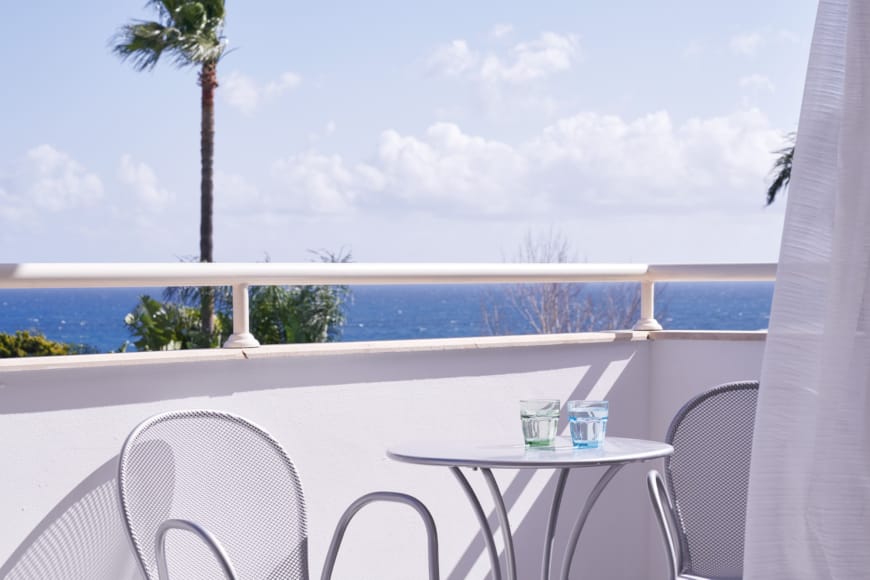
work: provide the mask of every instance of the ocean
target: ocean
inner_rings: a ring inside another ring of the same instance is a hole
[[[508,307],[510,285],[412,285],[408,286],[351,286],[351,299],[345,307],[347,321],[341,332],[340,341],[354,341],[481,336],[493,335],[483,313],[496,304],[504,314],[499,333],[523,334],[535,331]],[[115,352],[131,338],[123,322],[125,315],[132,310],[141,295],[146,294],[159,299],[163,293],[161,288],[122,288],[118,289],[48,289],[0,290],[0,332],[10,333],[19,330],[36,331],[55,341],[87,345],[99,352]],[[669,283],[656,285],[656,316],[665,329],[726,330],[757,330],[767,328],[773,291],[773,282],[723,283]],[[587,284],[583,291],[593,303],[608,297],[606,284]]]

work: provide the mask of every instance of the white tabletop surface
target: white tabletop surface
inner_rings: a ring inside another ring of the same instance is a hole
[[[493,468],[567,468],[637,462],[666,456],[673,453],[673,447],[663,442],[615,437],[607,437],[602,447],[589,449],[574,448],[569,437],[558,437],[553,448],[528,448],[521,444],[473,444],[466,442],[421,442],[392,446],[387,451],[388,457],[398,461],[428,465]]]

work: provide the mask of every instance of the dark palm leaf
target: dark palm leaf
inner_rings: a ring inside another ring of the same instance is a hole
[[[792,144],[775,152],[779,155],[771,171],[775,174],[774,179],[767,191],[767,205],[771,205],[780,191],[785,192],[790,182],[790,179],[795,146],[795,134],[791,133],[786,137]]]
[[[155,66],[164,50],[169,46],[168,31],[164,26],[156,22],[140,22],[140,23],[124,25],[113,40],[115,54],[125,61],[130,60],[136,70],[141,71],[147,69],[151,69]]]
[[[130,60],[138,71],[153,68],[164,53],[170,55],[174,65],[179,67],[200,65],[205,63],[218,61],[226,49],[226,40],[223,35],[224,16],[225,12],[223,0],[152,0],[147,4],[158,12],[158,22],[138,21],[123,26],[112,40],[113,50],[122,60]]]

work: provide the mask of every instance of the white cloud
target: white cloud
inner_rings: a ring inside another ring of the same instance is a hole
[[[735,198],[744,197],[752,190],[763,191],[765,179],[782,136],[758,110],[750,109],[722,117],[694,118],[677,125],[665,110],[629,120],[617,116],[586,112],[562,119],[542,130],[538,136],[518,146],[466,133],[457,124],[435,123],[421,136],[407,135],[391,129],[382,133],[376,150],[367,163],[349,163],[340,156],[311,152],[281,160],[274,165],[273,174],[280,185],[280,194],[268,198],[269,207],[319,213],[348,213],[364,207],[381,207],[400,212],[429,212],[444,217],[463,215],[527,217],[557,207],[594,216],[607,208],[617,208],[620,213],[631,213],[733,207]]]
[[[447,205],[459,210],[484,214],[503,213],[511,209],[527,172],[526,161],[512,146],[503,143],[465,134],[455,124],[439,123],[430,127],[422,139],[410,136],[403,136],[391,130],[382,133],[377,158],[377,165],[385,177],[385,194],[413,206]]]
[[[659,112],[630,121],[614,116],[584,113],[560,121],[545,129],[541,137],[530,145],[529,154],[537,158],[553,185],[554,195],[564,194],[575,188],[587,202],[603,205],[622,204],[626,209],[648,205],[671,206],[708,206],[722,201],[725,193],[760,187],[774,159],[771,153],[781,142],[781,133],[770,127],[766,117],[757,110],[747,110],[724,117],[690,120],[676,127],[667,112]]]
[[[222,207],[225,206],[229,208],[242,208],[252,210],[261,205],[262,202],[259,189],[240,174],[227,173],[220,171],[216,171],[214,175],[215,195],[215,203]]]
[[[469,49],[467,42],[464,40],[458,39],[439,47],[433,52],[428,61],[429,69],[437,73],[446,76],[459,76],[475,67],[479,60],[479,56]]]
[[[278,80],[268,82],[265,86],[263,92],[266,98],[269,99],[279,96],[284,93],[297,87],[301,82],[301,77],[291,72],[285,72],[280,76]]]
[[[254,111],[258,105],[260,100],[260,92],[256,84],[252,79],[237,72],[233,71],[221,81],[220,94],[224,95],[227,102],[232,106],[237,108],[246,113],[250,113]]]
[[[0,221],[9,221],[11,222],[21,220],[25,215],[25,211],[19,204],[19,200],[9,194],[0,186]]]
[[[775,156],[773,152],[782,146],[782,132],[771,127],[766,116],[757,109],[750,109],[725,116],[706,119],[691,119],[680,128],[678,135],[685,144],[687,164],[694,174],[708,174],[714,177],[709,189],[726,187],[736,191],[755,187],[764,180],[770,170]]]
[[[172,201],[174,196],[166,189],[158,185],[157,177],[152,168],[143,162],[135,162],[128,153],[121,157],[118,170],[118,178],[123,184],[131,186],[136,195],[136,199],[142,207],[152,211],[158,211],[163,209]]]
[[[249,77],[237,71],[231,71],[221,82],[221,91],[218,93],[223,95],[227,103],[247,114],[253,113],[261,104],[268,102],[297,87],[301,82],[301,77],[291,72],[286,72],[280,75],[278,79],[261,84]]]
[[[83,209],[90,214],[100,212],[103,206],[100,202],[104,196],[104,187],[100,177],[87,169],[70,155],[46,143],[29,150],[16,159],[0,165],[0,232],[18,232],[15,236],[24,233],[40,243],[70,225],[76,223],[76,210]],[[55,244],[52,253],[59,248]]]
[[[341,157],[337,155],[326,156],[312,151],[280,160],[273,164],[272,173],[281,185],[281,197],[276,196],[269,202],[280,209],[295,208],[302,209],[318,213],[343,213],[351,210],[358,196],[357,188],[361,178],[359,174],[346,167]]]
[[[513,27],[511,24],[503,23],[499,23],[494,26],[491,30],[490,35],[494,38],[502,38],[508,35],[513,31]]]
[[[455,124],[439,123],[430,127],[424,137],[404,136],[393,130],[383,131],[373,162],[349,165],[339,156],[310,152],[278,161],[273,165],[273,175],[280,184],[281,194],[270,201],[275,207],[301,209],[317,213],[347,213],[360,206],[383,205],[411,210],[438,208],[448,214],[452,212],[482,214],[504,213],[513,206],[513,195],[518,193],[526,171],[524,158],[509,145],[465,134]]]
[[[17,195],[13,193],[8,195],[18,198],[19,204],[28,205],[32,202],[37,208],[53,211],[59,211],[82,206],[92,205],[103,197],[103,183],[97,175],[88,171],[79,163],[67,154],[47,144],[43,144],[28,151],[23,160],[18,163],[13,173],[14,188],[23,193]]]
[[[546,78],[554,74],[568,70],[573,66],[579,56],[579,42],[576,36],[545,32],[535,41],[517,43],[506,56],[490,52],[484,56],[469,47],[465,40],[455,40],[435,50],[428,60],[430,69],[445,76],[461,76],[489,83],[507,83],[518,84]]]
[[[775,88],[774,84],[767,76],[759,74],[754,74],[740,78],[738,83],[741,88],[747,88],[760,91],[774,92]]]
[[[337,130],[337,123],[333,120],[329,120],[324,125],[322,131],[309,131],[307,137],[309,146],[314,147],[319,142],[333,135]]]
[[[542,78],[570,69],[579,52],[579,45],[577,37],[573,35],[564,36],[548,32],[535,41],[517,44],[513,49],[511,59],[503,59],[496,56],[490,56],[485,59],[480,72],[483,79],[489,81],[505,81],[513,83],[520,83]]]
[[[734,36],[730,39],[729,46],[733,53],[744,56],[754,56],[763,43],[763,38],[761,34],[756,32]]]

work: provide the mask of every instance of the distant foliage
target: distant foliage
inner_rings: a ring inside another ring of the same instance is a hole
[[[325,342],[336,340],[340,335],[341,328],[345,322],[345,315],[342,307],[348,295],[348,287],[312,286],[266,286],[252,288],[250,299],[251,316],[250,325],[252,334],[263,344],[275,344]]]
[[[623,329],[630,329],[638,319],[640,312],[640,285],[636,283],[622,283],[603,285],[601,292],[591,292],[592,286],[584,283],[531,283],[510,285],[505,288],[503,300],[496,300],[493,295],[488,296],[482,307],[482,315],[484,323],[491,334],[498,335],[531,332],[540,334],[584,332]],[[524,263],[566,263],[576,261],[564,236],[552,231],[547,234],[536,238],[528,234],[514,261]]]
[[[81,348],[72,345],[47,339],[41,334],[32,334],[27,331],[16,331],[14,335],[0,332],[0,358],[10,358],[40,356],[69,355],[79,353]]]
[[[347,286],[310,285],[306,286],[256,286],[249,288],[250,331],[261,344],[278,344],[336,341],[345,322],[344,305],[351,295]],[[161,302],[144,295],[132,313],[127,315],[125,322],[134,339],[132,343],[141,351],[168,350],[219,347],[232,333],[232,286],[213,288],[215,311],[214,332],[210,334],[203,331],[199,307],[202,289],[194,287],[167,288]],[[320,252],[317,259],[326,262],[349,262],[351,255]]]
[[[231,324],[227,326],[225,317],[218,314],[213,333],[203,332],[199,309],[193,307],[155,300],[148,295],[144,295],[131,313],[125,317],[125,324],[134,338],[132,342],[138,351],[178,350],[183,349],[216,347],[220,345],[226,328],[231,328]]]

